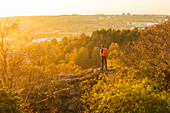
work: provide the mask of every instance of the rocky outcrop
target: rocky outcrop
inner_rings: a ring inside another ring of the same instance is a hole
[[[81,95],[81,90],[79,86],[82,81],[90,79],[96,77],[97,79],[99,75],[102,74],[110,74],[115,72],[116,70],[112,68],[108,68],[108,70],[105,70],[103,71],[99,69],[88,70],[81,72],[83,73],[75,74],[67,74],[57,75],[53,78],[48,79],[35,83],[31,84],[27,84],[23,86],[20,90],[20,95],[23,99],[22,104],[27,105],[26,107],[25,105],[26,111],[26,112],[30,111],[34,112],[47,113],[51,112],[62,113],[74,113],[78,112],[80,113],[84,110],[81,107],[81,101],[80,103]]]

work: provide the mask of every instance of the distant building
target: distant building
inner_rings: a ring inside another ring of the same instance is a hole
[[[124,13],[122,13],[122,15],[127,15]]]
[[[15,41],[17,39],[15,38],[5,38],[5,40],[10,41]]]
[[[145,29],[147,27],[132,27],[129,29],[136,29],[134,28],[141,29]]]
[[[153,25],[157,25],[159,23],[146,22],[132,22],[132,26],[135,27],[148,27]]]
[[[169,19],[165,19],[166,23],[168,20]]]
[[[127,13],[122,13],[122,15],[132,15],[129,13],[125,14]]]
[[[129,13],[127,13],[127,15],[132,15]]]
[[[130,23],[131,22],[127,21],[127,25],[130,25]]]
[[[61,41],[62,39],[63,38],[58,38],[54,37],[54,38],[37,38],[33,39],[31,43],[30,44],[36,43],[40,43],[43,42],[48,41],[48,42],[55,38],[57,39],[57,41]]]
[[[106,18],[102,16],[101,16],[100,15],[99,20],[102,20]]]

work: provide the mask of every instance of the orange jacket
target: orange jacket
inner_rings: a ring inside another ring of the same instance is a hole
[[[102,50],[101,48],[101,55],[103,56],[107,56],[108,55],[108,51],[107,48],[103,48]]]

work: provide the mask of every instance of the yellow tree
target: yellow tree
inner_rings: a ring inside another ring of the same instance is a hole
[[[7,71],[7,57],[9,56],[7,56],[9,52],[10,46],[10,45],[7,41],[7,35],[16,30],[17,28],[17,21],[13,21],[9,19],[11,18],[5,18],[0,24],[0,32],[1,42],[0,44],[1,48],[0,52],[1,60],[0,58],[1,62],[0,60],[1,70],[1,75],[4,82],[6,85]]]
[[[79,50],[77,55],[77,59],[75,63],[80,66],[84,69],[88,68],[90,63],[89,56],[87,48],[83,47],[82,46]]]
[[[113,44],[112,42],[109,48],[109,54],[108,55],[109,59],[113,59],[117,58],[119,49],[119,45],[118,44],[113,42]]]
[[[121,59],[126,66],[131,66],[137,69],[141,70],[142,73],[146,73],[144,74],[152,77],[157,76],[155,77],[159,76],[163,77],[163,81],[165,81],[165,86],[166,88],[170,87],[168,84],[169,84],[170,78],[170,21],[168,21],[156,26],[153,26],[141,32],[141,36],[136,42],[130,43],[124,47],[123,52],[121,56]]]

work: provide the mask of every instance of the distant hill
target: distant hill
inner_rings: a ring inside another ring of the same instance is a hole
[[[135,22],[146,22],[159,23],[167,17],[167,15],[131,15],[127,14],[129,15],[70,15],[50,16],[26,16],[10,17],[19,20],[20,27],[21,29],[21,33],[26,34],[47,34],[56,35],[54,36],[61,34],[64,36],[80,34],[82,33],[91,34],[91,32],[96,30],[99,29],[105,28],[105,29],[109,28],[118,29],[127,29],[133,27],[134,27],[132,23]]]

